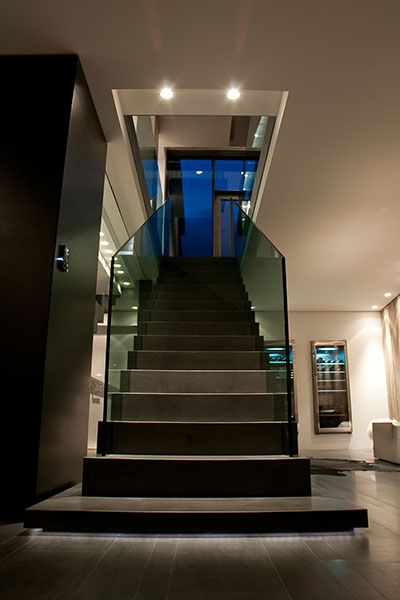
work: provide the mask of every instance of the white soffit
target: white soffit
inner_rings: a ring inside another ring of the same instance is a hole
[[[160,90],[154,89],[141,89],[133,90],[122,89],[113,91],[113,95],[117,94],[122,111],[124,115],[223,115],[241,116],[258,115],[278,116],[283,96],[288,92],[274,91],[244,90],[238,100],[232,101],[226,97],[227,90],[187,89],[174,89],[174,96],[169,100],[165,100],[160,97]]]

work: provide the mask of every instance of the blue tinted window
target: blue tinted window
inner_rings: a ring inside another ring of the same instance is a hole
[[[182,188],[184,207],[185,231],[181,238],[183,256],[212,256],[213,252],[212,223],[212,198],[213,194],[212,183],[212,161],[208,159],[181,159],[180,162],[182,182]]]
[[[222,159],[220,160],[215,160],[215,190],[219,190],[223,191],[227,190],[232,191],[236,191],[243,190],[243,186],[244,174],[243,169],[244,165],[244,161],[240,159]]]

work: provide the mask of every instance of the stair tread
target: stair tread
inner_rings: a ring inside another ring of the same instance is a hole
[[[184,461],[218,462],[225,461],[233,462],[234,461],[275,461],[279,460],[288,461],[305,461],[305,457],[289,457],[283,454],[278,454],[274,455],[268,454],[240,454],[236,455],[230,454],[217,454],[213,455],[207,454],[109,454],[106,456],[86,457],[84,461],[93,461],[124,460],[139,461],[143,460],[148,461],[165,461],[167,460],[175,462]]]
[[[126,391],[119,392],[112,392],[112,394],[122,395],[159,396],[161,397],[166,396],[200,396],[213,397],[217,396],[230,397],[235,397],[252,396],[256,397],[273,396],[281,394],[287,396],[286,392],[217,392],[219,393],[211,392],[181,392],[183,393],[175,392],[148,392]]]
[[[322,496],[313,496],[249,498],[162,498],[103,497],[77,496],[59,495],[43,501],[27,509],[26,513],[33,513],[44,510],[49,511],[71,510],[84,511],[88,510],[118,512],[122,511],[133,512],[253,512],[265,511],[278,513],[289,511],[314,511],[351,510],[363,510],[351,501],[347,500]]]

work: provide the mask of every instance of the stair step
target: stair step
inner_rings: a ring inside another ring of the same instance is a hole
[[[307,496],[311,494],[310,473],[310,460],[305,458],[245,456],[235,457],[206,457],[202,456],[170,457],[151,456],[147,457],[89,457],[84,459],[84,470],[82,496],[145,497],[194,497],[199,498],[222,497],[238,497]]]
[[[215,268],[206,267],[206,268],[186,267],[188,268],[164,269],[159,272],[159,279],[169,278],[181,280],[182,279],[194,280],[201,279],[201,280],[208,279],[242,281],[241,275],[237,269]]]
[[[139,335],[134,338],[135,349],[140,350],[183,350],[187,351],[202,350],[261,350],[263,347],[263,338],[260,336],[233,336],[192,335],[181,336],[167,335],[149,335],[145,336]]]
[[[251,422],[232,423],[154,422],[111,421],[99,423],[99,440],[107,440],[106,450],[107,454],[154,455],[275,455],[287,454],[288,426],[283,422]],[[296,422],[292,426],[296,432]]]
[[[237,422],[249,420],[254,421],[283,420],[287,419],[286,394],[240,394],[236,393],[226,394],[191,394],[126,392],[111,394],[111,420],[133,421],[173,421],[177,422],[188,421],[220,421]]]
[[[188,257],[164,257],[162,264],[166,266],[171,265],[184,265],[188,264],[193,265],[218,265],[218,264],[227,266],[228,265],[238,265],[238,259],[234,257],[213,257],[209,256],[205,257]]]
[[[143,310],[138,310],[138,321],[163,321],[167,322],[171,321],[208,322],[254,322],[254,314],[252,311],[240,310],[228,310],[224,311],[214,310]]]
[[[137,326],[137,333],[140,335],[229,335],[258,335],[259,331],[259,327],[258,323],[241,321],[236,321],[236,323],[219,321],[215,321],[211,323],[203,321],[192,322],[170,321],[140,321]]]
[[[154,287],[151,293],[142,295],[144,300],[168,300],[185,301],[196,300],[219,301],[245,302],[248,301],[248,294],[242,290],[230,291],[227,295],[224,290],[220,291],[201,288],[186,291],[182,288],[179,289],[161,290]]]
[[[183,294],[190,293],[207,292],[220,294],[227,298],[232,294],[246,292],[244,285],[240,282],[236,283],[225,283],[219,280],[215,282],[205,281],[201,283],[197,282],[197,283],[185,281],[175,281],[157,282],[152,289],[155,291],[167,291],[176,293],[179,289]]]
[[[254,351],[186,351],[164,350],[160,351],[156,350],[136,350],[128,353],[128,369],[200,369],[249,370],[263,369],[266,364],[267,356],[266,352]]]
[[[179,299],[166,300],[156,299],[148,299],[140,301],[140,310],[197,310],[227,311],[231,310],[235,311],[240,310],[250,311],[250,301],[239,300],[235,301],[231,300],[218,300],[197,298],[193,297],[194,298],[185,300]]]
[[[253,533],[346,531],[358,527],[368,527],[367,511],[346,500],[324,497],[237,498],[126,498],[92,497],[77,495],[67,495],[65,492],[50,499],[45,500],[25,510],[24,528],[41,528],[47,531],[116,533],[206,533],[211,531],[217,533]]]
[[[219,370],[153,370],[149,369],[143,370],[142,369],[121,371],[120,391],[182,393],[229,393],[233,392],[240,393],[267,393],[267,372],[263,370],[245,370],[241,371]]]

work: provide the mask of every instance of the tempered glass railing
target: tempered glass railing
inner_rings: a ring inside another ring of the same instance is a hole
[[[283,429],[285,454],[293,455],[296,451],[296,438],[291,396],[291,373],[287,313],[285,270],[285,258],[255,225],[237,203],[228,200],[220,203],[220,256],[231,257],[237,264],[250,301],[254,319],[259,325],[260,334],[263,338],[263,346],[260,341],[261,367],[266,371],[268,412],[268,420],[288,423]],[[143,303],[149,300],[151,288],[159,276],[164,257],[179,255],[183,257],[193,256],[192,252],[184,251],[185,245],[174,240],[179,228],[175,227],[169,199],[150,218],[126,244],[115,255],[112,262],[112,284],[110,288],[106,391],[104,421],[113,421],[126,420],[133,420],[144,417],[136,414],[129,418],[129,411],[122,410],[122,403],[126,401],[127,390],[135,390],[135,357],[134,348],[140,349],[135,341],[135,336],[146,333],[142,309]],[[196,215],[191,215],[191,226],[192,248],[201,243],[204,215],[199,211],[199,223],[196,227]],[[213,256],[212,244],[208,244],[203,256]],[[99,450],[105,452],[106,441],[100,440]],[[145,377],[153,377],[150,366]],[[208,228],[206,235],[211,235]],[[138,323],[139,309],[141,316]]]
[[[296,442],[291,430],[294,422],[290,351],[286,281],[286,266],[284,257],[241,208],[237,202],[221,202],[221,212],[226,211],[224,226],[221,230],[221,249],[226,248],[225,256],[236,256],[239,268],[251,304],[251,308],[255,313],[255,319],[264,338],[264,367],[267,372],[267,388],[269,393],[273,394],[273,419],[289,422],[287,442],[288,454],[294,454]]]
[[[123,378],[121,374],[130,368],[132,352],[134,348],[134,339],[138,332],[138,321],[137,317],[141,299],[145,297],[149,284],[155,282],[159,274],[162,256],[169,253],[170,217],[170,203],[168,199],[128,241],[112,258],[109,298],[105,383],[106,391],[104,406],[104,421],[119,420],[121,408],[121,397],[117,394],[123,390]]]

